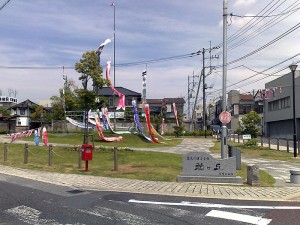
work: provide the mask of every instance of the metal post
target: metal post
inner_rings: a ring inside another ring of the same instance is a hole
[[[88,160],[86,160],[85,163],[85,172],[88,172]]]
[[[277,149],[279,152],[280,148],[279,150],[280,143],[279,142],[279,138],[277,138]]]
[[[295,70],[292,70],[292,79],[293,95],[293,136],[294,152],[294,157],[297,157],[297,149],[296,132],[296,122],[295,107],[296,103],[295,105]]]
[[[27,164],[28,162],[28,143],[25,143],[24,152],[24,164]]]
[[[226,92],[227,72],[227,0],[223,0],[223,76],[222,101],[222,111],[226,111],[227,100],[226,97]],[[227,128],[226,124],[223,123],[222,125],[221,136],[221,157],[222,159],[226,158],[227,154],[227,139],[226,141],[227,135]]]
[[[114,24],[114,36],[113,34],[114,40],[114,57],[113,55],[114,61],[114,86],[116,89],[116,84],[115,80],[116,74],[116,68],[115,70],[116,66],[115,68],[116,63],[115,50],[116,43],[115,32],[116,34],[115,29],[115,3],[114,1],[112,5],[113,5],[114,12],[113,10]],[[114,130],[116,130],[116,114],[115,99],[115,93],[113,93],[113,99],[114,115]]]
[[[205,50],[203,47],[202,52],[203,61],[202,59],[203,67],[202,71],[203,75],[203,116],[202,114],[203,122],[203,127],[205,139],[207,137],[206,130],[206,106],[205,91],[206,87],[205,80]]]

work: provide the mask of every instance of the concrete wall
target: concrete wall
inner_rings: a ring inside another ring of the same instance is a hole
[[[54,126],[47,128],[54,132],[64,132],[69,131],[67,132],[78,131],[82,131],[83,129],[76,126],[66,121],[60,121],[55,123],[52,125]],[[175,124],[177,123],[165,123],[165,132],[172,132],[174,131],[173,126],[177,125]],[[116,127],[126,127],[126,128],[130,127],[134,127],[134,123],[130,122],[132,123],[119,122],[121,123],[116,123]],[[142,122],[140,123],[144,133],[148,132],[147,126],[145,122]],[[188,126],[186,123],[185,127],[188,128]],[[161,129],[159,132],[160,133]]]
[[[289,73],[265,84],[265,89],[271,89],[276,88],[274,97],[271,93],[270,99],[264,99],[264,128],[265,135],[269,137],[284,138],[292,139],[293,131],[293,100],[292,89],[293,91],[292,82],[292,73]],[[300,123],[300,72],[299,70],[295,72],[295,102],[297,129],[297,139],[300,139],[299,129]],[[284,98],[289,98],[289,107],[272,111],[270,111],[270,104]],[[281,94],[279,88],[276,87],[281,87]]]

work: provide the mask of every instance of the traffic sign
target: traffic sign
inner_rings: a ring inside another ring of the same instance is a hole
[[[222,123],[226,124],[230,122],[231,120],[231,113],[226,111],[224,111],[220,113],[219,118]]]

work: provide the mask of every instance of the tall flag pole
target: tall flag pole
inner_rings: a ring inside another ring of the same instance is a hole
[[[143,88],[142,97],[142,101],[143,105],[146,104],[146,82],[147,70],[146,70],[142,72],[143,82]]]

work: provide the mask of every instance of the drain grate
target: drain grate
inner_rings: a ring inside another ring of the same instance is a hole
[[[73,194],[78,194],[84,192],[83,190],[75,189],[74,190],[66,191]]]

